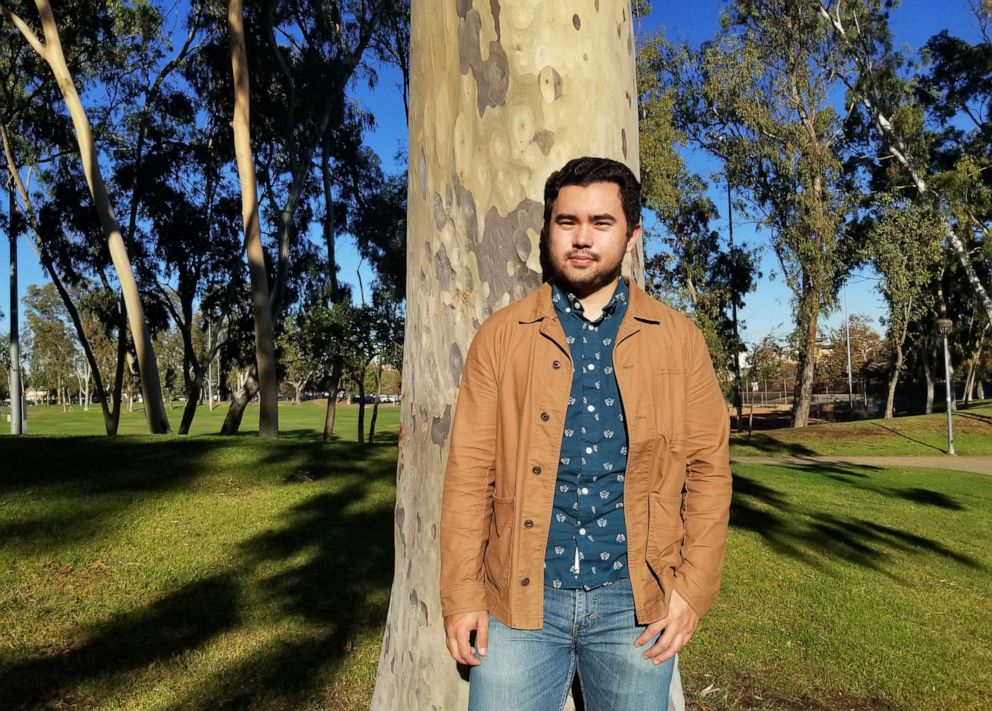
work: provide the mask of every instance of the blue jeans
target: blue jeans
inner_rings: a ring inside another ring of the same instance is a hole
[[[588,591],[544,587],[544,624],[542,630],[519,630],[507,627],[490,616],[487,657],[479,657],[481,664],[470,669],[469,711],[561,711],[574,676],[578,674],[587,711],[666,711],[675,657],[657,665],[641,656],[656,639],[637,649],[633,643],[645,628],[636,624],[630,579],[622,579],[613,584]]]

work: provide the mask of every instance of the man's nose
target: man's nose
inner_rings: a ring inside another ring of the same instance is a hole
[[[592,226],[581,222],[573,232],[573,246],[578,247],[586,247],[592,245]]]

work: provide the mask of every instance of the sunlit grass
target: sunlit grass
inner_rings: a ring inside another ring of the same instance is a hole
[[[381,410],[382,440],[371,447],[354,443],[356,407],[339,413],[340,442],[321,444],[322,407],[285,405],[280,410],[285,435],[278,441],[197,435],[191,437],[101,436],[99,420],[54,409],[34,412],[32,437],[0,439],[0,709],[43,708],[166,710],[191,709],[365,709],[371,696],[392,576],[392,528],[397,426],[395,405]],[[821,464],[796,466],[735,464],[736,487],[723,592],[681,659],[687,691],[695,708],[963,709],[992,707],[992,545],[992,477],[940,471]],[[89,426],[91,437],[41,436],[38,430]],[[203,410],[196,417],[212,433],[224,414]],[[877,442],[868,440],[855,453],[877,452]],[[137,412],[127,426],[144,425]]]
[[[905,455],[938,455],[947,452],[946,412],[927,415],[899,417],[891,420],[878,419],[840,423],[819,424],[799,429],[780,429],[733,435],[731,439],[732,455]],[[954,439],[957,453],[963,455],[992,455],[992,405],[986,402],[969,408],[960,407],[953,415]]]

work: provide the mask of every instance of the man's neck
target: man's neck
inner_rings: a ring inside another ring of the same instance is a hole
[[[609,302],[618,287],[618,279],[619,275],[615,275],[613,279],[598,289],[587,294],[572,290],[568,285],[562,285],[562,287],[572,292],[583,306],[583,316],[590,321],[596,321],[602,314],[604,308]]]

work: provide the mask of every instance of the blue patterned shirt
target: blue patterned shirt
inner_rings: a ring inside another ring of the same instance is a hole
[[[620,277],[614,294],[598,319],[591,322],[585,318],[581,301],[552,281],[552,299],[565,333],[572,360],[572,381],[565,421],[545,562],[545,584],[557,588],[590,589],[628,577],[626,535],[623,507],[623,483],[627,460],[627,437],[618,387],[613,369],[613,349],[618,329],[627,307],[628,287]]]

